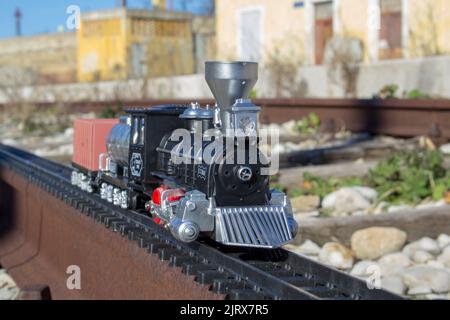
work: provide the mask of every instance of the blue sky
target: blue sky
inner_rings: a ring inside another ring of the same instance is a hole
[[[23,15],[22,24],[22,35],[29,35],[41,33],[56,32],[59,25],[64,25],[68,16],[66,12],[67,7],[74,4],[79,6],[82,12],[115,7],[119,1],[115,0],[2,0],[0,6],[0,38],[6,38],[15,36],[15,23],[14,12],[18,6],[21,10]],[[181,10],[184,6],[188,11],[200,13],[202,5],[209,3],[212,0],[173,0],[175,10]],[[150,0],[128,0],[128,7],[151,8]]]

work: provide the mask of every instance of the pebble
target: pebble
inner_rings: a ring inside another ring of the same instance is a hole
[[[415,207],[415,209],[419,210],[422,209],[430,209],[446,205],[446,204],[445,200],[440,200],[440,201],[428,203],[421,204]]]
[[[436,293],[446,293],[450,291],[450,272],[444,269],[440,269],[427,266],[419,265],[421,266],[414,266],[407,269],[403,272],[403,280],[405,284],[409,289],[408,294],[415,295],[419,294]]]
[[[373,260],[389,253],[395,252],[400,250],[406,242],[407,234],[403,231],[396,228],[386,227],[372,227],[356,231],[351,238],[351,248],[355,253],[356,257],[362,260]]]
[[[19,293],[19,290],[13,279],[7,274],[5,270],[1,269],[0,272],[0,300],[12,300],[16,299]]]
[[[420,295],[424,295],[431,294],[432,292],[431,288],[427,286],[419,286],[421,285],[414,287],[408,290],[408,295],[413,296]]]
[[[390,206],[387,211],[388,213],[392,213],[404,211],[408,211],[413,209],[413,207],[406,205],[393,205],[395,206]]]
[[[321,247],[312,241],[310,240],[306,240],[302,245],[298,246],[295,250],[296,253],[298,253],[310,256],[311,255],[316,256],[320,254],[321,248]]]
[[[402,277],[396,276],[390,276],[382,278],[381,283],[383,289],[387,290],[399,295],[403,295],[405,293],[406,287],[401,278]]]
[[[406,268],[412,265],[412,261],[410,260],[408,256],[400,252],[395,252],[397,253],[392,253],[381,257],[378,261],[381,271],[381,275],[384,276],[398,275]]]
[[[336,242],[329,242],[324,245],[321,250],[319,254],[319,261],[330,266],[340,269],[350,269],[352,266],[354,261],[352,251],[341,244]]]
[[[412,256],[412,260],[415,262],[420,264],[425,263],[431,260],[433,260],[434,256],[431,254],[427,252],[422,250],[417,250],[419,251],[414,252]]]
[[[437,257],[437,261],[443,265],[443,266],[449,268],[450,270],[450,245],[443,250],[442,254]]]
[[[448,300],[449,298],[449,296],[448,295],[436,294],[428,294],[424,296],[426,297],[425,298],[429,300]]]
[[[355,216],[364,216],[368,214],[367,211],[368,210],[359,210],[354,212],[350,215]]]
[[[434,260],[430,260],[432,261],[429,261],[425,264],[428,266],[436,268],[443,268],[441,269],[445,268],[445,265],[441,262]]]
[[[370,191],[360,191],[362,190],[366,190],[361,187],[345,187],[325,196],[322,202],[322,207],[333,211],[332,216],[340,215],[343,213],[351,213],[356,211],[369,209],[373,205],[370,199],[365,197],[364,194],[368,194]]]
[[[425,237],[413,242],[412,242],[404,247],[402,252],[406,254],[410,257],[412,257],[415,252],[421,250],[421,251],[425,251],[433,255],[435,255],[439,254],[441,250],[437,242],[429,237]]]
[[[351,240],[352,250],[337,242],[326,243],[322,248],[313,241],[307,240],[301,245],[291,248],[294,252],[305,255],[309,258],[319,262],[345,271],[363,280],[369,279],[376,271],[381,277],[381,285],[383,289],[401,295],[407,295],[415,299],[444,300],[450,300],[450,236],[442,234],[436,239],[425,237],[404,246],[407,236],[403,231],[393,228],[374,227],[360,230],[353,234]],[[376,258],[361,258],[361,246],[363,254],[369,252],[378,256],[381,248],[392,245],[395,241],[399,243],[395,245],[397,251],[385,253]],[[390,245],[380,245],[379,241],[386,241]],[[372,252],[367,249],[373,244]],[[354,259],[361,259],[359,262]]]
[[[450,236],[446,234],[440,234],[437,239],[438,244],[441,249],[443,249],[448,246],[450,245]]]
[[[389,203],[384,201],[382,201],[376,206],[372,213],[375,215],[377,215],[382,214],[387,212],[389,205]]]
[[[356,263],[353,267],[350,273],[352,275],[359,277],[365,278],[371,276],[373,273],[373,269],[375,268],[379,268],[379,266],[377,262],[368,260],[364,260]]]
[[[354,186],[350,188],[360,193],[363,197],[372,202],[374,202],[377,200],[378,196],[378,192],[375,190],[371,188],[362,186]]]
[[[310,212],[316,210],[320,205],[320,197],[315,195],[308,195],[306,196],[301,196],[291,199],[291,203],[293,208],[295,212]]]
[[[446,155],[450,155],[450,144],[443,144],[445,145],[441,145],[439,149],[442,153]]]

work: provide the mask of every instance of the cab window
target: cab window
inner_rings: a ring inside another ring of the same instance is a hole
[[[139,138],[140,128],[139,130],[140,125],[139,118],[135,117],[133,120],[132,140],[132,142],[133,146],[134,145],[138,144]]]
[[[140,145],[144,145],[145,131],[145,120],[146,119],[142,118],[140,120],[140,130],[138,142]]]

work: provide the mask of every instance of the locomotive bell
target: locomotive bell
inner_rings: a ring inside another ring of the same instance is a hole
[[[230,120],[227,115],[227,109],[234,105],[238,100],[242,101],[248,99],[250,92],[258,80],[258,64],[255,62],[205,62],[205,78],[216,100],[217,104],[220,109],[220,116],[222,124],[222,129],[227,129],[231,127],[229,123]]]

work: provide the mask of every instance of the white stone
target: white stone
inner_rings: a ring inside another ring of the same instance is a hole
[[[329,242],[324,245],[321,250],[319,254],[319,261],[330,266],[340,269],[350,269],[353,264],[353,255],[351,251],[340,243],[333,242]]]
[[[442,254],[437,257],[437,261],[443,265],[445,267],[450,268],[450,247],[446,247],[448,248],[445,248]]]
[[[436,202],[424,203],[417,206],[416,205],[416,209],[420,210],[421,209],[431,209],[442,206],[446,205],[446,204],[445,200],[440,200]]]
[[[334,210],[337,198],[337,192],[332,192],[324,197],[321,204],[322,208],[327,209]]]
[[[387,211],[388,213],[392,213],[411,210],[414,209],[410,206],[406,205],[393,205],[395,206],[390,206]]]
[[[368,260],[364,260],[356,263],[352,269],[350,273],[352,275],[363,278],[371,276],[373,273],[373,268],[379,268],[379,266],[377,262]]]
[[[425,263],[431,260],[433,260],[434,256],[431,254],[427,252],[422,250],[418,250],[412,254],[412,260],[417,263]]]
[[[363,216],[368,215],[368,211],[366,210],[359,210],[354,212],[353,211],[352,216]]]
[[[0,270],[0,300],[11,300],[15,299],[18,295],[19,294],[19,290],[13,279],[3,270]]]
[[[417,251],[422,250],[420,251],[425,251],[431,254],[436,255],[440,253],[440,248],[437,242],[434,240],[428,237],[424,237],[407,245],[403,248],[403,253],[407,254],[408,256],[412,258],[413,254]]]
[[[412,296],[419,295],[423,295],[430,294],[432,293],[432,289],[428,286],[417,286],[410,288],[408,291],[408,295]]]
[[[403,295],[405,293],[406,287],[403,282],[400,276],[389,276],[387,277],[383,277],[381,281],[383,289],[387,290],[399,295]]]
[[[290,120],[290,121],[283,123],[280,127],[280,135],[292,135],[297,133],[296,129],[297,123],[297,121],[295,120]]]
[[[373,214],[376,215],[386,213],[388,209],[390,203],[383,201],[377,205],[373,211]]]
[[[392,253],[384,256],[378,260],[378,264],[379,264],[382,276],[386,276],[397,275],[401,273],[404,269],[412,265],[412,263],[408,256],[399,252],[395,252],[397,253]]]
[[[445,268],[445,265],[441,262],[435,260],[431,260],[427,262],[426,265],[431,267],[438,268]]]
[[[295,247],[295,252],[298,253],[306,255],[311,255],[318,256],[321,250],[321,247],[312,241],[310,240],[306,240],[304,243],[296,248]]]
[[[450,245],[446,247],[442,250],[442,254],[449,254],[450,256]]]
[[[425,295],[425,298],[429,300],[447,300],[450,298],[446,295],[438,294],[429,294]]]
[[[441,249],[443,249],[449,245],[450,245],[450,236],[446,234],[440,234],[437,239],[438,244]]]
[[[374,202],[377,200],[378,196],[378,192],[375,190],[371,188],[362,186],[354,186],[350,188],[358,192],[369,201]]]
[[[441,152],[447,155],[450,155],[450,144],[443,144],[445,145],[441,145],[439,149]]]
[[[437,293],[445,293],[450,291],[450,272],[444,269],[440,269],[427,266],[419,265],[421,266],[414,266],[407,269],[403,272],[403,280],[406,286],[410,289],[425,288],[429,288],[432,292]]]
[[[329,209],[337,212],[344,213],[349,213],[360,210],[365,210],[370,208],[371,204],[370,200],[366,199],[360,192],[353,188],[345,187],[347,188],[342,188],[326,196],[325,197],[322,202],[322,208]]]

